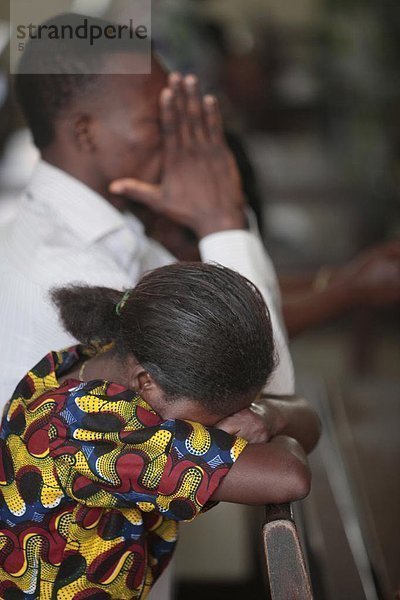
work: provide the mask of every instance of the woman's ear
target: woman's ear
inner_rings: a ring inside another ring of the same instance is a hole
[[[158,414],[162,415],[165,407],[165,394],[159,386],[141,364],[139,364],[133,356],[127,358],[127,361],[124,372],[128,374],[128,385],[129,389],[133,390],[141,396],[145,402],[153,408]]]
[[[154,383],[151,377],[146,371],[142,371],[139,375],[137,379],[138,379],[138,393],[143,396],[144,395],[154,389]]]
[[[148,382],[147,377],[147,373],[141,365],[134,361],[128,361],[128,370],[129,388],[139,393],[144,387]]]
[[[159,394],[159,389],[157,385],[151,377],[149,373],[142,366],[136,362],[132,362],[128,367],[129,371],[129,388],[135,391],[139,394],[146,400],[146,396],[153,395],[155,391]]]

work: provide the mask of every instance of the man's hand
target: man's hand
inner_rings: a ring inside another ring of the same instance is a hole
[[[349,288],[350,297],[355,305],[367,307],[384,307],[400,303],[400,241],[391,241],[364,252],[347,265],[339,269],[332,279],[332,286],[338,283]]]
[[[145,183],[135,179],[123,179],[115,181],[110,185],[110,192],[141,202],[152,210],[166,216],[177,223],[193,230],[200,239],[214,232],[233,229],[241,229],[245,227],[244,200],[240,177],[236,163],[224,139],[222,121],[217,100],[212,96],[201,97],[197,78],[191,75],[184,78],[174,72],[169,79],[169,86],[162,91],[160,103],[164,140],[164,170],[161,186]]]

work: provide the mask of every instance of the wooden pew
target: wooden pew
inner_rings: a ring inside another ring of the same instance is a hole
[[[293,517],[291,505],[286,504],[282,505],[267,505],[266,510],[266,520],[263,526],[263,537],[267,574],[270,590],[271,600],[313,600],[313,594],[297,529]]]

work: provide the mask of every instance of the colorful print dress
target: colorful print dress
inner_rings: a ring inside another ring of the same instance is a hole
[[[144,599],[170,560],[177,538],[177,521],[190,521],[202,511],[221,481],[246,445],[245,441],[218,430],[187,421],[171,420],[164,421],[137,394],[119,385],[101,380],[84,383],[71,379],[60,384],[57,379],[69,371],[88,351],[81,347],[75,347],[64,351],[50,353],[20,382],[6,411],[0,434],[0,598],[7,600],[75,600]]]

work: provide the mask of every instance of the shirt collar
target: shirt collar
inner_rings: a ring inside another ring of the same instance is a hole
[[[42,160],[38,164],[26,192],[32,199],[43,201],[56,212],[67,225],[81,237],[89,243],[98,240],[108,234],[124,227],[125,223],[124,216],[104,198],[84,184],[64,171]]]
[[[101,396],[103,401],[106,397],[114,400],[133,401],[137,402],[141,407],[154,416],[161,422],[161,418],[147,402],[133,390],[127,388],[123,385],[104,380],[92,380],[83,382],[73,379],[68,379],[60,385],[59,379],[74,367],[81,358],[88,359],[107,350],[110,346],[94,342],[89,346],[77,345],[55,352],[50,352],[36,365],[31,369],[19,383],[13,395],[12,400],[22,397],[26,402],[30,404],[51,390],[60,389],[73,383],[77,384],[76,390],[82,390],[96,396]],[[152,422],[153,426],[158,423]]]

